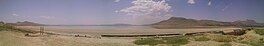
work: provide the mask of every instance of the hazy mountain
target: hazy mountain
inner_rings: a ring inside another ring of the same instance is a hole
[[[44,26],[44,24],[40,24],[32,22],[26,21],[22,22],[12,23],[6,23],[6,24],[18,26]]]
[[[257,27],[264,26],[264,24],[255,22],[254,20],[237,21],[231,22],[225,22],[210,20],[201,20],[189,19],[178,17],[171,17],[170,19],[158,22],[158,23],[151,24],[152,27],[159,28],[178,28],[193,27],[222,27],[226,26],[235,27]]]
[[[121,24],[107,24],[95,25],[98,26],[135,26],[131,24],[125,24],[119,23]]]

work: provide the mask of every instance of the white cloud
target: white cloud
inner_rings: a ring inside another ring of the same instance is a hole
[[[119,2],[121,0],[114,0],[114,2]]]
[[[211,1],[209,0],[208,5],[210,6],[211,5]]]
[[[132,15],[132,19],[128,19],[126,18],[127,20],[132,21],[133,24],[149,24],[157,22],[170,18],[173,15],[170,15],[170,12],[171,6],[168,5],[165,0],[156,1],[150,0],[136,0],[132,2],[133,5],[129,7],[119,10],[118,13],[121,13],[129,16],[125,16],[127,17],[131,17]]]
[[[193,0],[188,0],[187,3],[191,4],[195,4],[195,1]]]
[[[15,16],[19,16],[20,15],[14,13],[11,15]]]

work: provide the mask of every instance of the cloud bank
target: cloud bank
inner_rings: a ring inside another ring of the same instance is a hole
[[[168,5],[165,0],[156,1],[152,0],[136,0],[132,2],[132,6],[122,9],[116,12],[126,15],[128,15],[125,18],[126,21],[131,21],[128,23],[137,24],[148,24],[155,23],[160,21],[165,20],[171,17],[172,15],[170,13],[171,6]],[[127,19],[127,17],[130,17],[128,16],[132,17],[131,19]]]

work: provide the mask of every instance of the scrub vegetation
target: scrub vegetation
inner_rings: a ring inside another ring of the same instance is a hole
[[[188,44],[189,41],[188,41],[187,37],[180,36],[178,37],[172,37],[158,38],[142,38],[133,42],[138,45],[153,45],[164,44],[168,45],[177,46],[181,45]]]
[[[16,28],[15,26],[4,24],[0,24],[0,31],[12,31],[25,33],[36,33],[36,32],[28,30]]]
[[[210,41],[219,42],[218,45],[215,46],[231,46],[235,45],[240,44],[247,46],[260,46],[264,45],[264,29],[254,29],[253,31],[249,31],[245,34],[240,36],[228,35],[212,34],[201,35],[193,36],[180,36],[172,37],[156,38],[142,38],[135,41],[134,42],[135,44],[140,45],[156,45],[163,44],[171,46],[175,46],[186,45],[193,42],[203,42]]]
[[[255,29],[254,31],[257,33],[255,34],[264,35],[264,29]]]

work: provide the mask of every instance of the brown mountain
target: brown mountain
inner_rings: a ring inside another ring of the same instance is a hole
[[[18,26],[44,26],[44,24],[40,24],[32,22],[26,21],[22,22],[12,23],[6,23],[6,24]]]
[[[264,26],[264,24],[258,23],[257,23],[253,20],[238,21],[230,22],[225,22],[210,20],[201,20],[189,19],[178,17],[171,17],[170,19],[162,21],[157,23],[151,24],[152,27],[159,28],[179,28],[194,27],[258,27],[262,26],[260,27]]]

